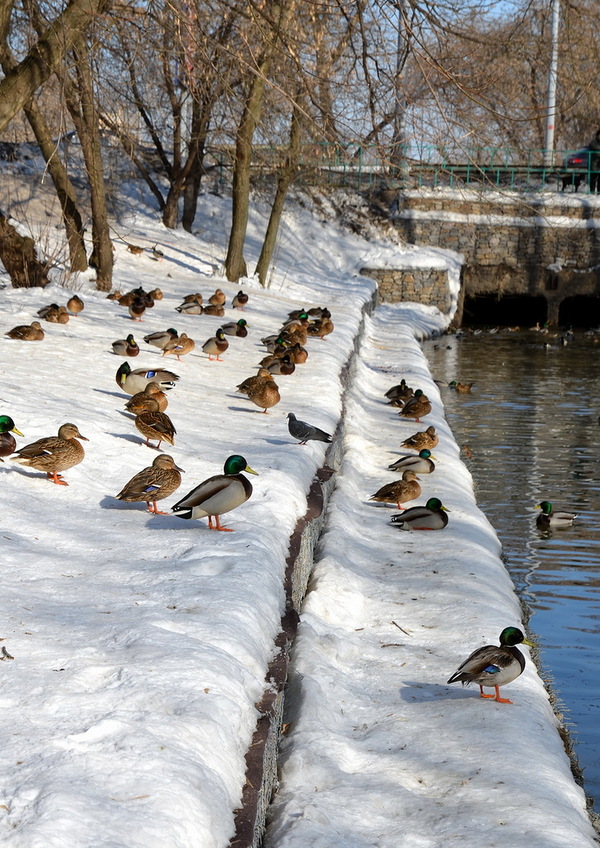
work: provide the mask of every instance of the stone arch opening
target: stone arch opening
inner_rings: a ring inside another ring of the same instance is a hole
[[[499,297],[493,294],[465,296],[462,321],[462,326],[481,325],[491,325],[528,327],[537,324],[543,325],[548,319],[548,307],[546,299],[542,296],[509,296]]]
[[[559,326],[568,326],[584,328],[600,327],[600,297],[584,296],[572,296],[566,298],[560,303],[558,320]]]

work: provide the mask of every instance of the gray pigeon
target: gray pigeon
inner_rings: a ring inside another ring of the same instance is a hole
[[[332,442],[331,435],[316,427],[303,421],[298,420],[292,412],[287,415],[288,421],[288,428],[291,435],[300,441],[300,444],[305,444],[310,440],[316,440],[326,442]]]

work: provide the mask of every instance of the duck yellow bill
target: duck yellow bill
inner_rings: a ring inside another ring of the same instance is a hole
[[[251,466],[246,465],[245,469],[243,470],[249,473],[255,474],[255,475],[259,476],[257,472],[250,467]]]
[[[13,427],[10,431],[22,437],[24,437],[24,434],[15,427]]]

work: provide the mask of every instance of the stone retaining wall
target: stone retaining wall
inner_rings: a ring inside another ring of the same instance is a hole
[[[389,303],[409,301],[435,306],[442,312],[447,313],[451,306],[451,301],[446,270],[428,268],[392,269],[380,269],[362,268],[360,274],[378,281],[378,295],[381,300]]]
[[[466,297],[490,294],[500,297],[510,295],[544,296],[548,304],[548,316],[551,323],[557,323],[560,302],[570,296],[600,297],[600,207],[583,197],[570,199],[570,203],[559,203],[551,197],[519,198],[508,202],[506,198],[490,199],[486,196],[465,198],[456,191],[456,196],[432,197],[422,194],[408,192],[399,196],[398,211],[392,217],[402,240],[409,244],[439,247],[456,251],[464,256],[463,275],[463,292]]]

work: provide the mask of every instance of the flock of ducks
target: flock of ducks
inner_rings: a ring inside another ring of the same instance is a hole
[[[437,497],[430,497],[424,505],[410,507],[406,509],[402,504],[420,498],[422,491],[418,474],[432,474],[436,468],[432,451],[440,442],[434,426],[430,425],[425,430],[417,431],[403,441],[402,446],[417,452],[416,454],[404,454],[388,466],[389,470],[401,473],[401,479],[386,483],[370,496],[370,500],[386,504],[395,504],[402,513],[391,516],[391,524],[405,530],[443,530],[448,524],[448,510]],[[389,405],[398,409],[399,418],[420,423],[421,419],[432,412],[432,406],[430,400],[420,388],[415,390],[402,379],[400,383],[393,386],[384,393]]]
[[[140,348],[131,332],[126,338],[114,341],[111,346],[113,354],[128,358],[118,367],[115,376],[117,385],[128,397],[124,408],[134,416],[134,424],[143,437],[146,445],[160,451],[163,443],[173,447],[177,430],[167,412],[167,392],[176,386],[180,376],[165,368],[132,368],[128,359],[139,355]],[[237,388],[265,413],[280,401],[281,396],[273,375],[287,376],[308,360],[308,351],[304,346],[309,338],[324,338],[334,329],[329,310],[316,307],[308,310],[294,310],[274,335],[263,339],[267,354],[258,365],[258,373],[242,382]],[[0,462],[7,458],[43,473],[56,484],[67,486],[62,473],[84,461],[85,451],[81,441],[88,441],[76,425],[68,422],[61,425],[56,436],[46,437],[18,449],[14,434],[22,436],[11,417],[3,414],[0,418]],[[223,472],[203,481],[172,507],[173,514],[185,519],[207,518],[209,529],[229,531],[220,521],[220,517],[248,500],[252,493],[252,485],[243,473],[256,474],[242,455],[231,455],[224,463]],[[159,510],[158,503],[173,494],[181,485],[183,471],[170,454],[160,453],[151,464],[134,475],[114,498],[127,503],[145,502],[148,512],[154,515],[169,514]],[[186,334],[169,329],[145,334],[144,342],[162,351],[162,356],[176,356],[178,360],[195,349],[196,343]],[[230,345],[227,337],[247,338],[249,325],[244,317],[224,324],[201,346],[210,361],[219,361]],[[144,313],[164,296],[159,288],[147,293],[141,286],[127,293],[113,292],[107,298],[128,309],[131,320],[141,321]],[[223,316],[227,298],[220,288],[204,303],[201,293],[186,296],[177,310],[180,314]],[[48,322],[65,323],[84,309],[84,302],[75,294],[64,307],[53,303],[38,311],[39,318]],[[317,427],[297,419],[291,412],[288,416],[289,433],[302,444],[312,440],[330,442],[333,437]],[[27,341],[44,339],[44,331],[36,320],[31,325],[15,327],[5,334],[10,338]],[[243,310],[250,299],[241,289],[231,300],[232,308]]]
[[[260,340],[268,352],[259,364],[257,374],[244,379],[236,388],[265,413],[282,400],[274,376],[288,376],[309,357],[305,346],[309,337],[324,339],[334,328],[330,312],[323,308],[292,311],[277,332]],[[435,472],[433,451],[440,441],[433,426],[429,426],[404,439],[402,446],[417,453],[403,455],[389,465],[389,470],[402,474],[401,479],[384,484],[369,500],[394,504],[402,511],[390,519],[393,525],[405,530],[443,530],[448,524],[448,510],[437,497],[430,497],[424,505],[405,508],[403,504],[421,497],[420,475]],[[130,396],[124,407],[135,416],[135,426],[145,439],[145,444],[159,450],[163,442],[173,446],[176,430],[166,411],[168,404],[166,392],[175,386],[180,377],[167,369],[132,369],[127,360],[117,369],[116,382],[120,389]],[[244,473],[257,474],[242,455],[231,455],[224,463],[223,472],[201,482],[170,508],[176,516],[186,519],[208,518],[208,529],[230,531],[219,518],[249,500],[253,487]],[[18,463],[45,473],[56,485],[68,485],[61,474],[84,460],[85,452],[81,442],[88,440],[73,423],[63,423],[55,436],[42,438],[19,449],[13,434],[23,436],[10,416],[0,415],[0,462],[9,456]],[[500,633],[499,646],[486,646],[473,652],[447,681],[479,684],[481,697],[511,704],[500,696],[499,688],[521,675],[526,663],[516,644],[530,644],[519,629],[511,626]],[[145,502],[148,512],[154,515],[170,514],[159,510],[157,503],[173,494],[181,486],[183,471],[170,454],[160,453],[150,465],[134,475],[114,498],[128,503]],[[385,393],[388,402],[402,419],[418,422],[433,411],[431,402],[421,389],[412,390],[404,379]],[[178,360],[195,349],[195,340],[173,328],[144,335],[144,342],[161,350],[163,356],[176,356]],[[226,336],[246,338],[249,326],[245,318],[223,324],[201,347],[210,360],[219,361],[230,345]],[[140,287],[124,295],[117,293],[108,296],[128,308],[131,319],[136,321],[163,296],[159,288],[147,293]],[[187,296],[177,310],[181,314],[224,316],[225,296],[219,288],[204,304],[201,293]],[[83,301],[75,294],[64,307],[52,303],[38,311],[38,317],[50,323],[65,323],[84,309]],[[303,445],[312,440],[331,442],[332,435],[288,413],[288,432]],[[571,525],[576,514],[553,511],[552,503],[542,500],[536,526],[542,531]],[[17,327],[6,333],[9,338],[27,341],[43,340],[45,334],[39,321]],[[140,349],[132,333],[111,344],[116,356],[137,357]],[[249,298],[242,290],[232,299],[232,307],[244,310]],[[469,392],[473,385],[452,381],[448,387],[460,393]],[[484,694],[484,687],[495,688],[495,695]]]
[[[420,475],[433,473],[436,468],[432,452],[440,442],[434,427],[430,426],[406,438],[401,445],[417,453],[403,455],[388,466],[389,470],[402,474],[401,479],[387,483],[371,496],[370,500],[388,504],[395,504],[401,512],[391,517],[391,524],[406,530],[443,530],[448,524],[447,509],[437,497],[430,497],[424,505],[404,509],[403,504],[421,497]],[[503,703],[513,703],[508,699],[501,697],[500,688],[516,679],[525,669],[525,658],[515,645],[523,643],[531,645],[519,628],[507,627],[500,634],[498,646],[488,645],[474,651],[458,668],[446,683],[460,682],[464,685],[471,683],[479,684],[481,697]],[[385,393],[389,405],[399,409],[400,417],[417,421],[431,412],[431,403],[421,389],[414,390],[403,380]],[[535,522],[541,532],[571,526],[576,516],[572,513],[554,511],[550,501],[543,501],[536,507],[541,510]],[[470,393],[473,384],[450,381],[448,388],[460,393]],[[484,687],[494,689],[494,694],[485,694]]]

